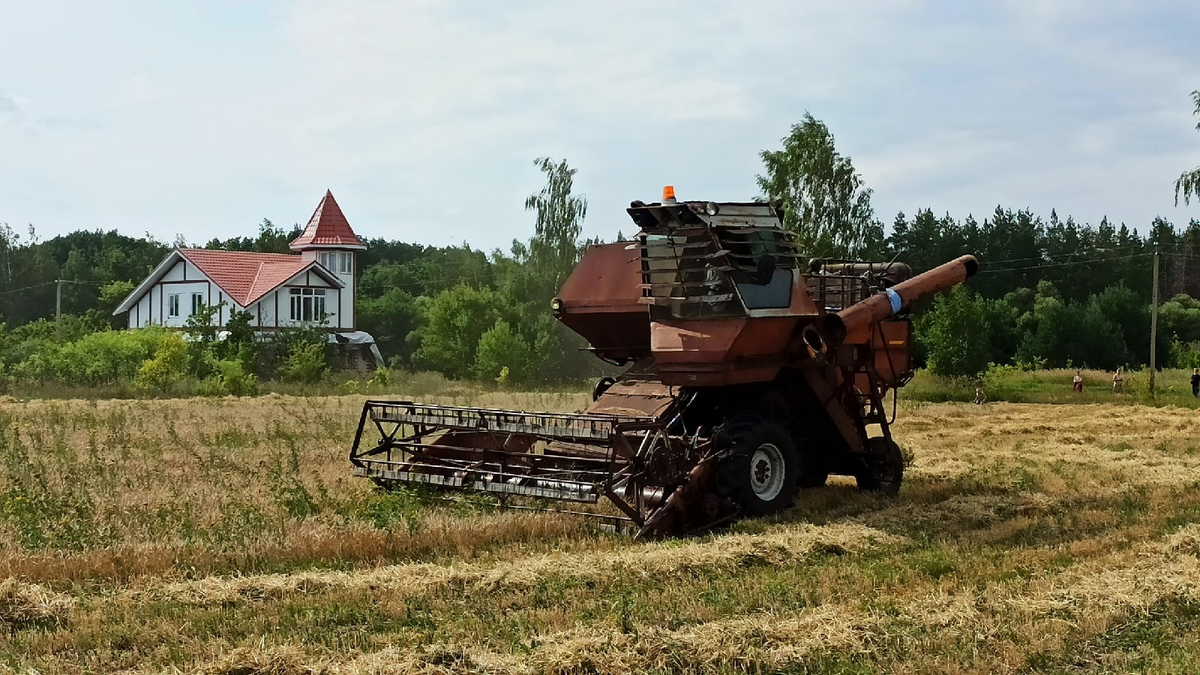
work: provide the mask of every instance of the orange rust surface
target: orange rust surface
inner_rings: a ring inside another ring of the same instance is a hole
[[[557,297],[562,305],[556,316],[564,325],[584,338],[601,355],[619,358],[649,353],[650,347],[650,324],[648,310],[638,302],[642,294],[639,284],[641,284],[640,259],[637,251],[626,250],[626,242],[589,247],[579,263],[565,282]]]

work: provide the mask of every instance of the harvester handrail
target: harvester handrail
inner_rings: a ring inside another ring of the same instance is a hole
[[[552,438],[606,440],[611,436],[614,426],[621,423],[643,421],[650,418],[591,413],[528,412],[469,407],[420,404],[406,401],[368,401],[365,406],[374,422],[406,423],[426,425],[452,429],[523,433]]]

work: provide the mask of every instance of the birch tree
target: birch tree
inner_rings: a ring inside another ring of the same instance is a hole
[[[837,152],[832,134],[824,123],[806,112],[802,122],[793,126],[789,135],[782,139],[782,150],[760,152],[766,174],[757,176],[757,183],[767,201],[781,203],[785,212],[784,226],[796,234],[803,251],[812,255],[850,257],[859,253],[871,239],[881,237],[882,228],[876,221],[871,204],[872,191],[865,186],[850,159]]]

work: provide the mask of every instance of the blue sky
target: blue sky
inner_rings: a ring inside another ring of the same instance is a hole
[[[1143,230],[1157,214],[1180,223],[1200,216],[1200,206],[1174,206],[1172,183],[1181,171],[1200,165],[1200,139],[1188,94],[1200,86],[1200,3],[1190,0],[1123,2],[1104,0],[957,1],[627,0],[560,2],[462,0],[216,1],[0,2],[0,220],[23,232],[32,223],[42,238],[83,227],[196,242],[253,233],[263,217],[285,225],[306,220],[326,188],[331,188],[359,234],[433,244],[463,242],[490,250],[530,236],[533,220],[522,204],[541,184],[534,157],[565,158],[578,169],[577,188],[590,201],[585,233],[609,239],[631,227],[623,210],[631,199],[656,199],[665,183],[687,199],[745,200],[755,197],[759,150],[772,149],[806,110],[827,123],[870,187],[881,220],[929,206],[939,213],[985,216],[998,204],[1095,223],[1104,215]]]

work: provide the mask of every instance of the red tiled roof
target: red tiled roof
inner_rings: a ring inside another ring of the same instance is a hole
[[[182,248],[178,251],[223,290],[234,302],[243,307],[248,306],[277,287],[298,274],[315,261],[304,261],[299,255]]]
[[[366,247],[352,230],[345,216],[330,191],[325,194],[302,233],[289,245],[294,251],[312,246],[333,246]]]

